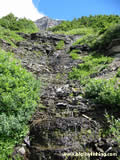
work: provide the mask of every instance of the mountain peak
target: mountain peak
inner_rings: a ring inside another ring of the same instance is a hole
[[[45,30],[49,28],[53,27],[60,24],[62,21],[63,20],[56,20],[52,19],[47,16],[45,16],[35,21],[35,23],[40,30]]]

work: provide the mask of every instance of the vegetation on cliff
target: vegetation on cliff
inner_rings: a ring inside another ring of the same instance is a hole
[[[77,67],[73,68],[71,72],[69,74],[69,78],[72,79],[76,79],[80,81],[80,85],[84,85],[92,78],[90,77],[95,77],[93,76],[98,74],[96,73],[98,73],[104,69],[107,68],[108,64],[112,62],[112,58],[110,57],[89,55],[90,56],[86,56],[82,58],[81,58],[83,61],[83,63],[79,64]],[[80,57],[78,58],[80,59]]]
[[[120,23],[120,17],[117,15],[98,15],[94,16],[90,15],[89,17],[83,16],[80,18],[76,19],[76,18],[71,21],[63,21],[60,25],[56,26],[49,30],[53,30],[51,31],[56,32],[60,31],[59,32],[63,31],[67,32],[73,30],[73,29],[77,30],[75,29],[87,28],[91,28],[95,30],[96,31],[100,30],[99,31],[100,34],[106,31],[109,27],[109,26]]]
[[[91,50],[85,54],[78,49],[74,49],[69,53],[71,57],[75,60],[81,60],[81,63],[72,69],[68,76],[70,80],[78,81],[80,87],[83,92],[81,92],[81,96],[86,99],[88,99],[95,104],[101,104],[105,108],[116,110],[118,111],[120,106],[120,86],[119,82],[120,74],[120,70],[118,67],[116,70],[116,74],[111,78],[105,79],[103,75],[103,78],[97,76],[105,70],[107,70],[114,59],[110,57],[104,55],[104,52],[111,42],[111,40],[118,39],[120,38],[120,17],[116,15],[112,15],[108,16],[104,15],[100,15],[96,16],[83,17],[70,21],[65,21],[50,30],[56,33],[61,33],[69,35],[78,35],[82,36],[72,45],[80,45],[87,44]],[[15,145],[21,141],[22,141],[28,130],[28,123],[32,115],[35,111],[35,109],[39,100],[40,86],[40,82],[36,80],[34,76],[26,70],[21,67],[20,63],[16,60],[11,52],[6,52],[0,49],[0,116],[0,159],[4,160],[11,159],[11,154]],[[4,40],[9,43],[14,47],[16,42],[24,39],[16,33],[18,32],[31,33],[39,31],[38,30],[33,22],[24,18],[23,19],[19,19],[12,14],[11,14],[0,19],[0,39]],[[117,116],[116,118],[106,113],[106,117],[107,121],[110,125],[109,129],[108,129],[102,133],[106,135],[115,139],[117,134],[117,141],[120,146],[120,138],[119,134],[120,130],[120,121]],[[63,50],[66,46],[65,42],[61,39],[56,45],[56,50]],[[58,79],[62,79],[58,72]],[[62,72],[62,77],[64,74]],[[38,53],[39,51],[35,52]]]
[[[28,33],[37,32],[38,30],[37,26],[34,24],[34,22],[25,18],[19,18],[15,17],[11,12],[10,14],[6,16],[1,18],[0,21],[0,26],[1,26],[6,29],[8,29],[12,31],[23,32]]]
[[[28,121],[29,121],[32,115],[35,111],[36,105],[37,107],[37,102],[39,98],[39,91],[40,85],[39,81],[35,80],[35,79],[32,74],[27,72],[26,70],[22,68],[18,61],[14,59],[12,53],[7,53],[1,50],[0,51],[0,148],[1,152],[0,155],[0,159],[6,159],[6,155],[7,157],[11,152],[13,148],[13,146],[16,142],[20,142],[21,138],[26,134]]]
[[[19,35],[16,33],[19,32],[30,33],[37,32],[38,30],[38,29],[34,23],[35,22],[30,21],[32,20],[28,20],[25,18],[20,18],[20,19],[16,17],[11,13],[12,14],[10,14],[6,16],[1,18],[0,21],[0,39],[2,39],[9,43],[14,47],[15,47],[15,43],[18,41],[20,41],[24,39]]]
[[[72,21],[65,21],[61,23],[61,24],[57,26],[52,28],[51,30],[56,33],[59,34],[59,33],[75,35],[81,35],[81,37],[72,45],[88,45],[90,48],[90,52],[88,56],[84,56],[84,57],[80,55],[80,49],[73,49],[70,53],[70,55],[74,60],[81,59],[83,62],[76,67],[75,66],[69,74],[69,78],[72,79],[79,81],[80,83],[83,87],[84,92],[83,96],[86,98],[90,99],[92,101],[97,104],[101,104],[105,107],[108,107],[109,112],[111,109],[117,112],[119,111],[120,103],[120,85],[119,83],[120,71],[119,67],[116,73],[112,78],[108,79],[104,78],[104,76],[100,78],[96,78],[96,76],[104,70],[106,69],[113,60],[111,57],[104,56],[107,52],[108,48],[114,46],[114,43],[119,42],[120,36],[120,16],[116,15],[98,15],[94,16],[90,15],[89,17],[82,16],[81,18],[75,19]],[[120,129],[119,131],[120,122],[119,117],[110,116],[107,112],[105,116],[107,120],[107,121],[110,125],[110,126],[107,130],[103,130],[103,135],[110,136],[108,137],[113,137],[114,140],[118,140],[117,141],[120,146],[120,135],[119,137]]]
[[[89,17],[84,16],[80,18],[76,19],[75,19],[72,21],[64,21],[59,25],[49,30],[51,30],[56,33],[60,33],[72,35],[81,35],[81,38],[76,41],[73,45],[80,44],[87,44],[93,50],[103,50],[108,46],[111,41],[111,40],[115,39],[120,38],[120,16],[116,15],[98,15],[94,16],[90,15]]]
[[[26,70],[22,68],[19,61],[15,59],[13,53],[9,52],[6,52],[0,49],[0,107],[0,159],[3,160],[12,159],[10,156],[14,150],[14,146],[18,143],[20,143],[23,138],[28,132],[28,123],[31,117],[35,111],[39,98],[40,88],[40,81],[36,80],[34,76]],[[0,19],[0,30],[1,48],[2,46],[2,41],[4,41],[4,43],[9,44],[13,47],[16,47],[16,42],[21,41],[24,39],[19,35],[18,36],[17,32],[31,33],[39,31],[38,30],[35,24],[30,20],[25,19],[27,18],[22,18],[20,19],[11,14],[8,15]]]

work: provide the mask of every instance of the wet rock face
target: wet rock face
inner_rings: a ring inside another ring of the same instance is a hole
[[[86,123],[85,120],[78,118],[71,117],[67,117],[65,118],[56,118],[52,119],[44,120],[32,126],[31,129],[30,135],[34,135],[32,138],[31,142],[30,155],[30,159],[33,160],[36,158],[37,159],[43,159],[47,160],[49,153],[49,159],[51,160],[55,159],[56,156],[61,160],[64,153],[84,151],[85,143],[86,143],[85,140],[91,142],[94,136],[91,135],[91,138],[87,139],[88,134],[87,132],[82,135],[81,136],[81,132],[86,132],[84,131],[86,130],[83,131],[83,125],[86,125],[86,127],[89,131],[89,122]]]
[[[96,105],[83,97],[82,98],[83,90],[79,81],[72,81],[68,79],[68,74],[73,68],[84,62],[81,60],[74,60],[67,54],[68,50],[79,49],[82,54],[86,53],[89,49],[89,47],[85,45],[71,46],[73,41],[77,38],[73,36],[55,35],[50,32],[44,32],[42,33],[35,33],[30,35],[28,34],[19,33],[25,40],[21,42],[16,43],[17,48],[11,49],[15,53],[15,57],[20,59],[22,64],[28,71],[33,72],[36,77],[41,79],[42,83],[41,88],[41,93],[40,97],[42,106],[39,106],[35,115],[34,114],[31,123],[29,136],[29,142],[26,138],[24,141],[27,149],[24,152],[23,146],[17,149],[21,154],[25,153],[25,157],[29,160],[65,160],[64,153],[83,152],[92,152],[90,151],[99,152],[107,152],[112,146],[111,152],[115,152],[116,147],[114,142],[112,139],[104,141],[100,136],[100,129],[104,127],[106,123],[104,115],[105,113],[105,107],[99,104]],[[94,77],[98,77],[107,75],[117,70],[118,67],[120,67],[120,55],[118,55],[112,65],[108,68],[109,70],[102,72],[98,75],[91,75]],[[64,49],[56,50],[57,43],[62,40],[65,44]],[[9,48],[9,44],[2,41],[3,47]],[[91,160],[98,160],[98,157],[94,158],[91,158]],[[74,160],[75,156],[68,158]],[[90,160],[88,157],[86,160]]]
[[[23,66],[25,67],[30,71],[31,71],[39,76],[38,74],[49,73],[54,69],[52,65],[56,64],[57,61],[56,61],[57,55],[60,55],[60,52],[56,50],[56,46],[60,40],[64,41],[65,45],[69,45],[72,41],[72,37],[70,36],[59,35],[55,35],[50,32],[44,32],[40,33],[28,34],[20,33],[17,34],[21,35],[24,39],[24,41],[18,42],[16,44],[17,48],[10,49],[15,53],[15,57],[20,59],[22,63]],[[56,53],[56,57],[55,55]],[[65,56],[67,57],[69,56]],[[68,59],[70,58],[66,58]]]
[[[76,133],[81,130],[81,125],[79,121],[79,119],[71,118],[55,118],[51,120],[43,120],[40,125],[36,124],[34,128],[33,126],[31,129],[31,134],[36,135],[36,134],[38,135],[34,137],[32,142],[34,143],[38,143],[42,146],[47,147],[57,146],[62,147],[66,146],[68,147],[72,146],[76,144],[76,148],[77,147],[78,143],[80,147],[80,144],[78,142]],[[75,137],[76,135],[76,141],[70,141],[74,139],[71,137]],[[36,131],[37,129],[37,133]]]

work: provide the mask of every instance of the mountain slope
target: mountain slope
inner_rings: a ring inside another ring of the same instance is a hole
[[[120,87],[119,83],[120,79],[120,28],[117,22],[103,31],[103,25],[96,28],[87,26],[87,22],[83,19],[86,23],[80,28],[78,28],[80,32],[75,32],[76,28],[73,26],[70,30],[72,29],[72,35],[68,35],[68,31],[63,30],[65,34],[57,34],[45,31],[46,32],[33,33],[31,34],[19,33],[22,39],[21,41],[14,41],[15,47],[9,44],[4,41],[0,41],[1,48],[5,49],[5,50],[14,52],[14,56],[21,61],[22,66],[28,70],[28,72],[32,72],[37,79],[41,79],[42,83],[41,88],[40,101],[38,100],[38,106],[30,121],[29,120],[30,129],[21,145],[17,143],[12,155],[8,151],[7,145],[2,142],[2,155],[4,152],[5,159],[9,157],[15,159],[17,154],[21,155],[26,160],[35,160],[39,159],[44,160],[69,159],[73,160],[76,159],[91,160],[99,160],[97,159],[105,160],[103,154],[107,155],[107,153],[115,153],[111,156],[108,156],[110,160],[119,160],[120,140],[120,128],[119,130],[120,123],[119,119],[120,95]],[[97,157],[93,156],[91,157],[87,156],[81,157],[81,153],[91,154],[92,151],[99,154]],[[26,95],[31,95],[30,90],[33,94],[33,90],[28,89]],[[108,26],[108,22],[105,23],[105,17],[100,21]],[[5,83],[7,91],[9,91],[8,84]],[[20,91],[21,95],[24,95],[24,90]],[[69,22],[64,22],[66,27]],[[93,47],[96,43],[97,48]],[[10,142],[8,138],[6,142]],[[79,21],[75,23],[78,25]],[[93,26],[95,25],[93,21]]]

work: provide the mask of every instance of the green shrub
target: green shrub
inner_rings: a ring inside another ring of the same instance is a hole
[[[86,27],[82,27],[84,28],[71,29],[73,30],[65,31],[58,31],[54,33],[59,34],[72,35],[82,35],[89,34],[94,32],[93,29],[88,27],[89,28]]]
[[[93,50],[105,50],[107,46],[108,46],[112,39],[120,38],[120,16],[116,15],[96,15],[94,16],[90,15],[89,17],[83,16],[82,17],[77,19],[73,19],[72,21],[63,21],[61,24],[54,27],[50,29],[52,31],[56,33],[60,33],[68,35],[81,35],[81,37],[72,45],[81,44],[86,44]]]
[[[69,73],[69,78],[72,79],[80,80],[80,83],[83,85],[89,81],[91,75],[97,73],[101,71],[105,68],[106,68],[108,64],[112,62],[112,58],[103,56],[96,56],[90,55],[82,58],[83,61],[85,61],[77,66],[79,67],[75,67],[71,70],[73,71]]]
[[[19,41],[23,40],[23,38],[17,34],[15,32],[8,29],[6,29],[0,26],[0,39],[2,39],[9,43],[14,47],[16,47],[15,44],[18,40]]]
[[[120,38],[120,25],[118,24],[114,25],[112,25],[107,29],[106,30],[103,34],[100,34],[98,30],[98,32],[89,33],[85,35],[79,39],[74,43],[73,44],[73,45],[80,44],[86,44],[90,47],[91,47],[92,50],[106,50],[107,46],[110,46],[108,45],[112,42],[110,41],[115,39]]]
[[[2,39],[11,44],[12,47],[16,47],[15,43],[18,41],[20,41],[24,39],[15,32],[18,32],[31,33],[39,31],[38,30],[38,29],[34,23],[35,22],[30,21],[32,20],[28,20],[25,18],[19,19],[12,14],[10,14],[0,19],[0,39]]]
[[[107,113],[106,112],[105,116],[107,120],[107,121],[109,124],[109,129],[108,129],[105,131],[104,131],[103,135],[105,133],[106,136],[112,137],[113,140],[118,142],[119,147],[120,145],[120,121],[119,117],[118,119],[113,116],[111,116]]]
[[[119,68],[116,75],[118,77],[120,77],[120,68]]]
[[[65,44],[63,40],[62,40],[57,43],[56,50],[60,50],[64,48]]]
[[[0,55],[0,134],[14,136],[14,133],[20,130],[21,130],[23,124],[27,122],[30,118],[32,114],[35,110],[35,108],[37,104],[36,100],[38,100],[38,95],[39,87],[38,83],[33,76],[20,66],[16,60],[14,60],[12,56],[8,53],[2,52]]]
[[[5,138],[1,137],[0,138],[0,152],[1,150],[0,159],[3,160],[9,160],[7,159],[12,160],[12,158],[10,158],[11,153],[15,150],[13,150],[15,145],[14,139],[10,138],[9,139],[4,137]]]
[[[1,18],[0,21],[0,25],[6,29],[8,29],[12,31],[16,31],[28,33],[37,32],[38,30],[38,29],[34,23],[35,22],[30,21],[32,20],[28,20],[25,18],[20,18],[20,19],[16,17],[11,13],[9,14],[8,15]]]
[[[110,25],[115,24],[119,24],[120,20],[120,19],[119,15],[96,15],[94,16],[90,15],[89,17],[83,16],[82,17],[77,19],[73,19],[72,21],[63,21],[61,24],[54,27],[49,30],[52,30],[54,32],[58,32],[59,30],[59,32],[63,31],[68,32],[73,30],[76,29],[89,27],[90,28],[94,28],[94,30],[99,31],[100,34],[104,33]]]
[[[108,105],[120,105],[120,87],[118,83],[117,84],[117,80],[113,79],[109,80],[99,79],[98,80],[92,79],[94,80],[90,80],[88,84],[85,87],[85,97],[88,98],[93,99],[95,102]]]
[[[78,50],[74,50],[70,53],[70,57],[71,56],[73,60],[81,59],[81,56],[75,52],[81,52]]]
[[[14,146],[17,140],[18,143],[20,139],[21,141],[21,137],[25,136],[27,129],[27,125],[32,115],[35,111],[39,98],[40,82],[34,78],[32,74],[27,72],[26,70],[22,68],[18,61],[16,61],[11,53],[7,53],[2,51],[0,51],[0,153],[0,160],[3,155],[6,156],[12,152],[13,144]],[[7,143],[9,146],[5,145]],[[9,151],[7,150],[10,149]]]
[[[29,131],[27,126],[23,126],[22,131],[14,136],[15,137],[8,136],[10,137],[6,136],[2,137],[0,135],[0,159],[2,160],[6,160],[10,159],[8,160],[13,160],[13,158],[11,156],[14,151],[14,148],[16,144],[21,144],[23,142],[23,138],[27,135]],[[19,159],[15,158],[15,160],[21,160],[23,159]]]
[[[106,45],[107,46],[110,44],[111,40],[115,39],[120,38],[120,24],[116,24],[118,25],[113,25],[107,29],[105,33],[101,36],[97,38],[92,47],[94,50],[97,49],[101,50],[105,50],[106,49]]]
[[[98,34],[99,33],[92,32],[94,33],[90,33],[85,35],[79,39],[75,42],[74,41],[73,45],[82,44],[80,45],[86,44],[90,47],[92,48],[93,44],[95,43],[97,38],[99,37]]]

